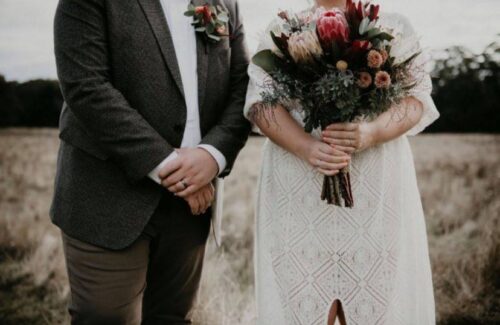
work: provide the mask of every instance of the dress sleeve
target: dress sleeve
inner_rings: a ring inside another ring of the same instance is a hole
[[[419,37],[406,17],[397,14],[397,19],[400,20],[398,25],[401,27],[401,35],[400,40],[401,44],[398,44],[400,54],[403,59],[419,50],[421,53],[414,61],[411,68],[416,85],[410,92],[409,96],[412,96],[421,102],[423,106],[423,114],[419,122],[406,133],[410,136],[417,135],[439,118],[440,115],[431,96],[432,90],[432,81],[430,75],[430,69],[429,65],[430,57],[421,47]]]
[[[257,133],[262,134],[262,133],[254,123],[251,118],[253,106],[262,101],[261,93],[265,90],[263,86],[270,77],[263,69],[251,62],[248,67],[249,83],[246,96],[246,100],[244,108],[244,116],[252,122],[252,130]],[[278,26],[278,20],[273,20],[266,29],[265,33],[262,36],[256,53],[263,50],[275,48],[270,35],[271,31]]]

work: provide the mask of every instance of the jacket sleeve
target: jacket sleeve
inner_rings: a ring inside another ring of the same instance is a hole
[[[251,129],[250,123],[244,117],[243,111],[248,81],[247,69],[249,62],[249,57],[248,50],[246,46],[244,29],[239,11],[237,1],[226,1],[229,8],[230,14],[233,19],[233,27],[231,39],[230,95],[225,109],[217,124],[206,134],[200,143],[211,145],[216,148],[223,154],[227,161],[226,169],[220,174],[221,178],[227,176],[230,172],[239,152],[245,144]]]
[[[137,110],[130,106],[123,94],[114,87],[110,78],[110,62],[108,50],[104,0],[60,0],[55,17],[54,28],[55,51],[58,75],[63,95],[68,107],[91,136],[118,166],[122,168],[131,181],[137,181],[147,176],[147,174],[173,151],[172,146],[153,129]]]

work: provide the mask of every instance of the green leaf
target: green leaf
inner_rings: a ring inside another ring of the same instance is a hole
[[[359,33],[360,35],[364,35],[366,33],[368,25],[369,25],[370,21],[371,20],[367,17],[365,17],[361,22],[359,28]]]
[[[185,12],[184,15],[184,16],[191,17],[192,17],[196,14],[194,13],[196,12],[189,10]]]
[[[204,27],[199,27],[194,29],[196,30],[194,31],[199,32],[205,32],[206,30],[206,28]]]
[[[207,36],[211,39],[216,41],[220,41],[221,38],[215,35],[211,34],[207,34]]]
[[[229,16],[225,14],[222,14],[218,16],[218,20],[222,21],[226,23],[229,22]]]
[[[276,58],[274,53],[270,50],[264,50],[259,52],[253,56],[252,61],[253,63],[261,68],[268,73],[270,73],[276,70]]]
[[[215,32],[215,28],[214,24],[210,24],[206,26],[206,29],[207,33],[212,34]]]
[[[391,34],[384,32],[380,33],[377,37],[378,38],[381,40],[383,40],[390,41],[394,39],[394,35],[393,37]]]

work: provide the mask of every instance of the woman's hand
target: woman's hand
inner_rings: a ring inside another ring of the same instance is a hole
[[[373,124],[362,122],[364,123],[342,123],[332,124],[325,129],[322,133],[323,141],[334,147],[334,148],[350,155],[355,152],[360,152],[376,144],[376,139]]]
[[[304,151],[300,156],[304,160],[317,169],[321,173],[327,176],[332,176],[338,174],[340,170],[348,166],[351,159],[349,154],[333,148],[328,144],[314,139],[307,146]]]

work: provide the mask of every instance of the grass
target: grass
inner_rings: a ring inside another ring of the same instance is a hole
[[[426,213],[439,325],[499,324],[500,318],[500,136],[464,135],[427,135],[411,139],[419,180],[419,184]],[[58,230],[50,224],[48,216],[58,143],[56,131],[52,130],[0,129],[0,324],[68,324],[68,319],[65,310],[69,291]],[[253,278],[253,234],[254,193],[260,166],[260,149],[263,139],[252,139],[242,153],[233,173],[226,183],[224,242],[222,249],[216,250],[212,241],[209,243],[203,280],[194,317],[197,325],[245,325],[254,323]]]

